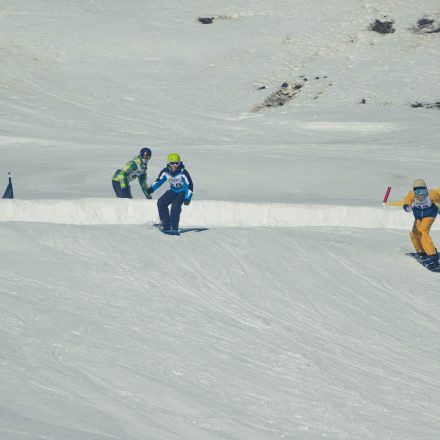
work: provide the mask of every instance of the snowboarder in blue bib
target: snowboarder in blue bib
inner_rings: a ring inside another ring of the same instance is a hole
[[[139,154],[126,164],[123,168],[116,171],[112,179],[112,183],[115,193],[118,198],[132,198],[131,190],[129,183],[133,180],[137,178],[143,192],[147,199],[152,199],[151,195],[147,191],[148,187],[147,182],[147,164],[151,157],[152,153],[150,148],[145,147],[141,149]]]
[[[440,193],[434,189],[429,189],[423,179],[416,179],[413,183],[413,190],[408,193],[404,200],[403,209],[407,212],[412,212],[414,216],[414,222],[410,237],[417,255],[418,259],[423,260],[426,264],[428,268],[434,268],[439,266],[439,256],[436,248],[429,233],[432,225],[437,217],[438,211],[436,203],[440,203]]]
[[[193,190],[193,182],[188,172],[181,161],[179,154],[175,153],[171,153],[168,157],[168,162],[166,167],[160,172],[158,177],[154,183],[147,190],[148,194],[152,193],[162,185],[165,181],[169,180],[170,184],[170,189],[163,194],[158,200],[157,204],[161,225],[162,231],[178,231],[182,204],[189,205],[192,198]],[[171,209],[169,211],[169,205],[171,205]]]

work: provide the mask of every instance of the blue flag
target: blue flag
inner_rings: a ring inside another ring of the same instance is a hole
[[[13,199],[13,192],[12,179],[10,173],[9,174],[9,182],[7,187],[3,196],[4,199]]]

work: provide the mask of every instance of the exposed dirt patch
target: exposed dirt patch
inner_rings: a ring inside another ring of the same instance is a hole
[[[378,19],[377,19],[369,26],[369,30],[383,34],[394,33],[395,31],[394,26],[393,28],[394,22],[395,21],[382,21]]]
[[[440,101],[439,101],[432,103],[428,103],[416,102],[411,104],[411,107],[414,108],[420,108],[435,109],[439,109],[440,111]]]
[[[305,77],[301,82],[297,82],[290,84],[286,82],[283,83],[278,90],[277,90],[264,100],[264,102],[255,106],[252,110],[252,112],[256,112],[264,108],[279,107],[284,105],[295,97],[299,93],[301,89],[304,85],[307,80]]]
[[[440,33],[440,21],[438,20],[429,18],[425,16],[417,21],[417,24],[412,27],[412,30],[414,33],[423,34]]]
[[[199,17],[198,20],[201,24],[212,24],[214,20],[214,17]]]
[[[227,15],[216,15],[218,16],[202,17],[198,17],[197,21],[202,24],[211,24],[215,21],[213,20],[229,20],[235,18],[235,17]]]

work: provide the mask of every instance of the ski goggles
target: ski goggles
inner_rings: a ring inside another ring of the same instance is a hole
[[[181,163],[179,162],[169,162],[168,165],[171,166],[177,166]]]
[[[425,188],[418,188],[414,189],[414,192],[416,196],[424,196],[428,194],[428,190]]]

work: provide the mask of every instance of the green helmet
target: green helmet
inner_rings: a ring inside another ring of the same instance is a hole
[[[176,153],[172,153],[168,155],[168,163],[179,163],[180,161],[180,155]]]

